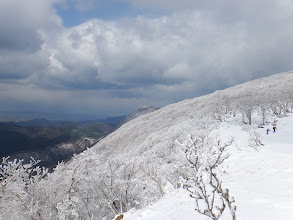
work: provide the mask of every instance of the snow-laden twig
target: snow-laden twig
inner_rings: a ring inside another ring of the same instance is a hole
[[[229,155],[225,153],[226,148],[234,142],[234,138],[232,138],[226,143],[222,144],[219,140],[216,142],[210,134],[206,133],[195,138],[191,136],[191,144],[186,145],[185,155],[188,162],[194,171],[192,176],[184,176],[187,183],[194,183],[192,184],[186,184],[186,189],[190,192],[190,196],[196,200],[196,206],[195,210],[199,213],[209,217],[214,220],[218,220],[222,215],[228,205],[233,220],[236,220],[236,207],[233,203],[235,202],[234,198],[229,196],[229,189],[222,189],[222,183],[216,173],[216,168],[224,162],[229,156]]]

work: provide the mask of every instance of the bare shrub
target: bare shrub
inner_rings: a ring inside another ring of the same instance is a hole
[[[186,146],[186,158],[193,171],[191,176],[186,176],[182,177],[187,181],[185,188],[190,192],[190,196],[196,200],[196,211],[214,220],[218,220],[222,215],[228,205],[233,220],[236,220],[236,207],[234,204],[235,200],[230,195],[228,189],[222,187],[222,183],[216,173],[216,168],[224,162],[230,155],[225,154],[225,149],[233,143],[234,139],[232,138],[228,143],[221,144],[220,140],[216,141],[208,134],[202,134],[196,137],[191,137],[191,144]]]

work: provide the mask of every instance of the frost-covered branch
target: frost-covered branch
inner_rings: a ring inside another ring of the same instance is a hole
[[[164,195],[165,193],[162,186],[161,178],[157,176],[157,174],[152,170],[154,169],[149,170],[143,169],[141,170],[151,178],[151,180],[155,182],[159,188],[161,194]]]
[[[48,173],[48,169],[42,168],[35,166],[41,161],[36,161],[32,157],[29,164],[23,164],[23,160],[17,160],[9,161],[9,157],[3,159],[2,163],[0,166],[0,179],[1,193],[0,200],[8,200],[13,201],[17,204],[24,209],[22,215],[27,215],[34,219],[40,219],[42,210],[37,201],[34,194],[34,191],[37,186],[43,179]],[[1,205],[0,209],[4,209],[2,205],[7,204],[1,201]],[[8,211],[10,207],[8,205],[5,210]],[[7,212],[8,216],[11,213]]]
[[[196,206],[195,210],[201,214],[209,217],[214,220],[218,220],[222,215],[228,205],[233,220],[236,220],[236,206],[232,205],[235,202],[233,197],[230,197],[228,189],[222,189],[222,183],[217,176],[216,171],[217,167],[223,163],[229,156],[225,151],[227,147],[231,145],[234,141],[234,137],[222,145],[220,141],[215,141],[211,135],[202,133],[198,138],[191,137],[191,144],[187,145],[185,153],[187,161],[190,164],[193,171],[193,175],[189,177],[185,176],[183,177],[187,183],[185,186],[190,193],[190,196],[196,200]]]

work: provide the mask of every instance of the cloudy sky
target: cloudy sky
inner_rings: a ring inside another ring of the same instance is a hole
[[[126,114],[143,105],[161,106],[202,95],[240,83],[279,72],[293,70],[293,0],[248,0],[242,1],[226,0],[77,0],[0,0],[0,112],[37,112],[65,119],[91,119]]]

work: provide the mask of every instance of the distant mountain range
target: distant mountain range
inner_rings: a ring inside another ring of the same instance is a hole
[[[113,126],[117,126],[126,116],[127,115],[123,115],[121,116],[113,117],[109,117],[105,119],[97,120],[88,120],[75,122],[71,121],[51,120],[50,120],[43,118],[37,118],[29,120],[19,121],[10,122],[17,125],[28,127],[26,126],[39,127],[50,126],[55,127],[64,126],[65,124],[72,125],[84,126],[95,123],[104,123]]]
[[[63,143],[69,143],[74,142],[82,138],[87,137],[95,139],[98,139],[106,135],[113,130],[114,126],[105,123],[99,122],[94,123],[82,124],[74,122],[57,122],[51,121],[44,119],[35,119],[30,121],[18,122],[0,122],[0,137],[1,149],[0,156],[3,157],[17,152],[24,151],[35,151],[43,149],[50,146],[54,146]]]
[[[10,156],[10,159],[23,159],[28,163],[31,157],[38,160],[42,160],[41,165],[51,169],[55,167],[58,162],[70,160],[73,154],[77,154],[92,146],[104,137],[125,123],[139,116],[153,111],[159,109],[159,108],[151,106],[151,107],[143,106],[127,116],[110,117],[99,121],[92,120],[76,122],[68,121],[50,120],[43,118],[39,118],[23,121],[0,122],[0,156],[3,157]]]

